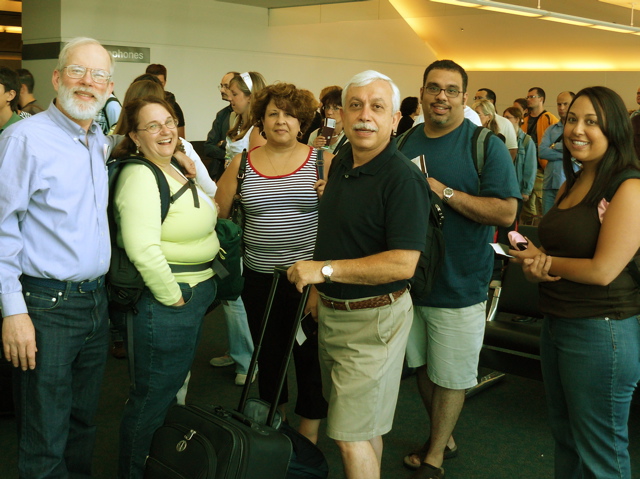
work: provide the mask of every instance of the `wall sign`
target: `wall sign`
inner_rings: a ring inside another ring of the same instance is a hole
[[[103,45],[112,55],[116,62],[122,62],[145,63],[151,63],[150,58],[150,48],[142,47],[119,46],[111,45]]]

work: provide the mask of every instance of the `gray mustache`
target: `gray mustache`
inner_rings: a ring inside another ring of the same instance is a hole
[[[378,130],[378,128],[368,123],[364,122],[360,122],[353,125],[352,126],[352,130],[365,130],[375,132],[379,131]]]

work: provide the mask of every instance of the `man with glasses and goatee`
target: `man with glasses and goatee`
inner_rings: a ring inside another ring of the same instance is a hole
[[[487,138],[487,153],[481,176],[477,173],[472,154],[473,135],[478,127],[464,117],[464,107],[467,97],[467,75],[463,68],[450,59],[433,62],[425,71],[420,94],[425,122],[407,133],[406,141],[399,139],[400,151],[411,160],[424,155],[430,188],[444,201],[444,220],[445,259],[432,291],[427,301],[414,301],[414,319],[407,346],[408,366],[416,368],[419,390],[430,418],[430,432],[421,435],[426,444],[404,457],[405,466],[416,470],[412,479],[444,478],[443,460],[457,455],[457,447],[452,434],[465,399],[465,390],[476,384],[479,353],[483,342],[487,293],[494,262],[493,252],[490,246],[496,226],[509,226],[513,223],[520,194],[511,157],[504,143],[493,134]]]
[[[113,59],[96,40],[76,37],[62,49],[52,80],[57,96],[46,111],[8,128],[0,138],[0,302],[3,316],[2,335],[4,357],[13,364],[19,447],[18,469],[20,477],[90,477],[96,428],[94,421],[108,348],[108,315],[104,276],[110,264],[110,241],[107,217],[108,185],[105,163],[115,138],[106,136],[93,120],[113,90]]]

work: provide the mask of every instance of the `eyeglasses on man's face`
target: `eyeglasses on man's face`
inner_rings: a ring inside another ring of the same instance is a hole
[[[88,70],[90,72],[92,79],[95,83],[102,84],[107,83],[111,78],[111,74],[105,70],[88,68],[80,65],[69,65],[64,68],[68,77],[75,79],[79,79],[84,78]]]
[[[432,95],[436,96],[440,94],[443,90],[448,98],[455,98],[459,96],[460,92],[457,88],[452,87],[442,88],[435,84],[429,84],[425,86],[424,90],[428,93]]]
[[[526,99],[529,99],[540,98],[540,95],[530,95],[526,96]]]
[[[145,128],[136,129],[136,131],[146,131],[152,134],[157,134],[161,130],[163,126],[165,126],[170,129],[175,129],[177,126],[177,120],[173,118],[169,118],[164,124],[155,123],[155,122],[149,125]]]
[[[229,88],[229,84],[227,83],[222,83],[218,85],[218,88],[220,91],[224,90],[228,90]]]

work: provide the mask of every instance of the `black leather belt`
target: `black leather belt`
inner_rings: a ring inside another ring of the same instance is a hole
[[[94,291],[104,284],[105,280],[105,276],[104,275],[94,279],[77,282],[56,280],[54,279],[33,277],[26,275],[22,275],[21,279],[27,283],[39,286],[46,287],[62,291],[70,290],[71,291],[76,291],[81,293],[85,293]]]

